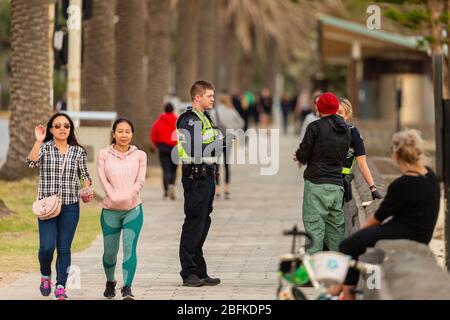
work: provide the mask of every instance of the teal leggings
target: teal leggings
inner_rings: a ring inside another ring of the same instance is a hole
[[[131,288],[137,265],[136,249],[139,236],[143,223],[143,216],[142,203],[136,207],[128,211],[115,211],[103,209],[101,215],[101,225],[103,233],[104,244],[103,265],[106,276],[108,281],[115,281],[115,269],[117,261],[117,256],[119,249],[121,231],[123,228],[123,261],[122,265],[124,285]]]

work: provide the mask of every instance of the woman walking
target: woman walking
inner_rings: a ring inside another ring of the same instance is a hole
[[[68,299],[65,288],[71,263],[71,246],[76,230],[79,219],[79,203],[81,188],[80,178],[83,182],[85,198],[89,202],[93,197],[93,193],[90,189],[91,182],[87,167],[87,155],[85,149],[78,144],[74,131],[74,126],[70,117],[62,113],[56,113],[49,120],[46,127],[39,125],[35,127],[35,143],[27,158],[27,163],[30,168],[40,167],[38,199],[52,196],[59,193],[62,204],[60,214],[53,218],[45,220],[38,220],[39,236],[39,258],[41,277],[40,291],[43,296],[49,296],[52,290],[51,275],[51,266],[56,245],[57,255],[56,267],[57,279],[54,295],[56,299],[63,300]]]
[[[131,290],[137,264],[136,248],[139,236],[143,223],[143,211],[140,197],[140,193],[144,185],[146,175],[147,159],[147,154],[131,144],[134,131],[132,122],[123,118],[115,121],[112,130],[113,137],[111,146],[100,151],[97,166],[99,176],[105,195],[101,217],[101,222],[104,244],[103,265],[107,280],[104,294],[105,298],[114,298],[116,285],[115,270],[120,241],[120,236],[123,229],[123,259],[122,268],[124,285],[121,291],[123,300],[135,300]]]
[[[213,121],[218,127],[223,136],[225,138],[227,129],[234,130],[242,129],[245,124],[239,113],[235,109],[233,105],[231,96],[224,94],[219,97],[219,102],[215,108],[211,112],[211,117]],[[231,147],[224,145],[223,150],[225,178],[224,193],[226,200],[230,200],[230,184],[231,174],[229,162],[230,162]],[[219,198],[221,194],[220,181],[220,173],[216,177],[216,190],[215,195]],[[220,172],[220,165],[217,163],[217,172]]]

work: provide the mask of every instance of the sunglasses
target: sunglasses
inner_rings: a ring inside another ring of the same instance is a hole
[[[68,123],[66,123],[62,125],[58,123],[58,124],[53,125],[52,127],[58,130],[62,128],[60,127],[64,127],[66,129],[70,129],[71,127],[72,126]]]

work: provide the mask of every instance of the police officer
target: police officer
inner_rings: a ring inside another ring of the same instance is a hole
[[[182,180],[185,201],[184,205],[185,217],[181,235],[179,252],[181,267],[180,274],[183,280],[183,286],[197,287],[204,285],[220,285],[220,279],[210,277],[207,272],[207,266],[203,254],[202,248],[207,236],[211,222],[210,215],[213,209],[213,201],[215,193],[215,180],[217,159],[222,151],[225,141],[230,142],[232,138],[227,135],[226,139],[219,137],[219,132],[210,117],[207,111],[213,108],[214,98],[214,86],[206,81],[197,81],[191,89],[192,106],[181,114],[177,122],[178,150],[178,156],[182,163]]]

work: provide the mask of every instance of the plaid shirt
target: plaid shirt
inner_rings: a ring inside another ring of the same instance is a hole
[[[30,168],[40,167],[39,186],[38,197],[40,199],[51,196],[61,191],[62,206],[79,202],[81,187],[80,179],[85,180],[91,180],[87,168],[87,156],[86,152],[82,147],[76,146],[69,146],[66,163],[63,175],[61,178],[61,168],[65,157],[60,153],[53,140],[42,144],[40,149],[39,158],[36,162],[27,158],[26,162]]]

